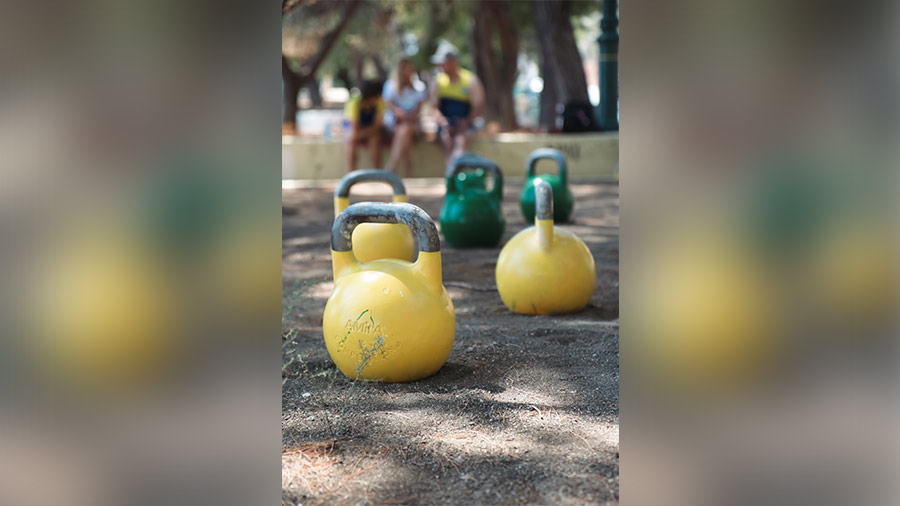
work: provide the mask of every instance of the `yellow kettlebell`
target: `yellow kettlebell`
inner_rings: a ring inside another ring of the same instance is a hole
[[[455,311],[450,298],[442,283],[440,243],[437,228],[429,215],[416,206],[406,203],[361,202],[350,206],[339,214],[333,225],[331,242],[334,280],[334,289],[326,304],[323,319],[324,340],[330,356],[339,370],[349,378],[389,382],[404,382],[425,378],[435,373],[445,363],[453,345],[455,333]],[[398,259],[382,259],[363,263],[356,257],[352,242],[356,237],[355,230],[364,224],[397,224],[415,232],[420,251],[416,263]]]
[[[185,329],[183,307],[171,270],[146,238],[118,217],[108,219],[89,216],[80,220],[78,228],[71,227],[56,238],[52,248],[43,255],[37,283],[41,303],[29,306],[37,309],[31,316],[36,332],[35,339],[29,340],[37,367],[42,376],[59,385],[84,392],[101,393],[141,386],[162,376],[177,357],[179,350],[179,336]]]
[[[385,258],[398,258],[412,261],[414,254],[414,247],[413,236],[407,227],[399,224],[381,223],[363,223],[355,229],[353,239],[353,251],[357,259],[364,262]],[[394,193],[393,202],[408,202],[405,188],[401,179],[393,173],[376,169],[351,171],[341,179],[335,192],[334,201],[335,217],[349,206],[349,193],[351,186],[361,182],[381,181],[391,185]]]
[[[653,240],[635,258],[635,275],[629,282],[630,292],[641,301],[632,305],[636,308],[628,346],[636,370],[653,384],[702,395],[716,390],[725,391],[764,379],[778,357],[788,352],[786,346],[791,340],[782,336],[787,329],[784,295],[777,269],[754,249],[754,239],[726,219],[701,215],[683,214],[669,219],[653,236]]]
[[[519,232],[501,249],[496,268],[496,283],[503,302],[513,312],[525,314],[559,314],[577,311],[585,307],[589,301],[594,289],[596,276],[594,260],[586,244],[568,230],[554,226],[553,215],[553,196],[550,184],[538,178],[534,184],[536,195],[535,225]]]

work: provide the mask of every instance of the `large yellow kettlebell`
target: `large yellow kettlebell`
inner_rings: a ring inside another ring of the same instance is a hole
[[[503,302],[513,312],[525,314],[559,314],[577,311],[587,306],[594,289],[596,276],[594,259],[584,242],[567,230],[554,226],[552,186],[544,180],[535,180],[536,204],[535,225],[519,232],[503,248],[498,259],[496,269],[496,283]]]
[[[379,223],[363,223],[355,229],[353,239],[353,251],[359,261],[364,262],[385,258],[398,258],[412,261],[414,254],[414,247],[413,236],[407,227],[399,224]],[[341,179],[335,192],[334,205],[336,217],[349,206],[349,191],[352,186],[361,182],[380,181],[391,185],[394,193],[393,202],[408,202],[406,191],[401,179],[393,173],[376,169],[351,171]]]
[[[331,242],[334,280],[334,289],[326,304],[323,320],[323,334],[329,354],[340,371],[350,378],[390,382],[412,381],[433,375],[444,364],[450,352],[455,337],[455,312],[450,298],[442,283],[440,243],[437,228],[429,215],[416,206],[406,203],[361,202],[350,206],[339,214],[333,225]],[[359,226],[373,223],[388,223],[410,228],[416,235],[419,251],[416,263],[398,259],[381,259],[366,263],[361,262],[355,255],[352,241]]]

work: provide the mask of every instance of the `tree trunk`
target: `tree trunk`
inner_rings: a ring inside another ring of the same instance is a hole
[[[356,48],[351,48],[351,58],[353,86],[362,89],[363,80],[363,56],[360,50]]]
[[[302,86],[301,77],[292,70],[289,66],[286,58],[282,56],[283,99],[282,135],[296,135],[297,131],[296,126],[296,118],[298,110],[298,98],[299,92]]]
[[[334,77],[334,81],[341,83],[343,87],[347,88],[348,90],[353,87],[352,81],[350,75],[349,69],[346,67],[340,67],[335,73]]]
[[[557,107],[559,100],[558,84],[556,79],[548,77],[555,71],[547,58],[541,57],[541,73],[544,84],[540,97],[540,103],[539,124],[551,132],[556,129]]]
[[[583,60],[578,50],[571,21],[571,0],[533,0],[537,36],[540,43],[542,55],[542,69],[545,91],[550,85],[555,88],[560,103],[582,102],[589,103]]]
[[[383,83],[387,81],[388,77],[388,71],[380,57],[377,53],[369,53],[369,56],[376,70],[378,80]]]
[[[320,84],[318,80],[313,79],[308,82],[304,88],[306,89],[309,94],[310,102],[313,107],[321,107],[323,104],[323,99],[320,90]]]
[[[293,135],[297,134],[296,119],[298,108],[297,102],[300,90],[310,81],[314,79],[315,74],[361,4],[361,0],[348,0],[345,4],[341,17],[337,25],[321,39],[317,52],[307,60],[302,62],[299,71],[295,71],[290,68],[286,57],[282,55],[283,100],[282,135]],[[283,0],[283,16],[296,6],[298,2],[290,0]]]
[[[484,116],[487,121],[497,121],[503,130],[509,131],[518,128],[513,95],[513,89],[517,75],[517,68],[519,49],[519,38],[518,33],[510,18],[508,2],[481,0],[479,10],[475,15],[473,31],[473,43],[475,54],[476,71],[485,89],[485,99]],[[494,34],[498,35],[500,52],[495,51]]]

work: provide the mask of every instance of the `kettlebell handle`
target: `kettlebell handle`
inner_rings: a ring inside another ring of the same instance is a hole
[[[479,155],[468,153],[463,153],[451,162],[450,166],[446,169],[447,193],[458,193],[456,175],[460,172],[466,169],[475,169],[482,168],[490,171],[494,179],[493,186],[490,192],[498,198],[502,199],[503,184],[503,177],[502,172],[497,164],[490,160]]]
[[[538,178],[534,180],[535,197],[535,226],[537,230],[538,241],[540,246],[544,251],[548,251],[552,245],[554,236],[553,225],[553,193],[551,185],[543,179]]]
[[[534,181],[535,195],[535,220],[553,220],[553,194],[551,185],[546,181],[542,179],[538,179]]]
[[[552,159],[557,163],[560,180],[564,187],[567,182],[567,163],[565,158],[561,152],[555,149],[549,148],[540,148],[531,153],[527,162],[526,178],[531,178],[535,176],[535,170],[538,161],[542,159]]]
[[[335,198],[340,197],[345,198],[349,197],[350,189],[353,185],[363,182],[373,182],[375,181],[389,183],[392,187],[394,196],[406,196],[406,190],[402,179],[393,173],[384,170],[376,169],[363,169],[350,172],[341,179],[335,191]]]
[[[336,252],[345,252],[352,251],[351,237],[354,229],[361,223],[390,223],[407,225],[415,237],[420,252],[440,252],[440,241],[437,229],[433,221],[427,213],[417,206],[406,203],[360,202],[349,206],[337,216],[333,225],[331,239],[331,249]]]

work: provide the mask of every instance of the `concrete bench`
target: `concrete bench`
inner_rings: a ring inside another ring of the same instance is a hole
[[[559,149],[567,159],[570,177],[615,178],[618,161],[618,133],[568,134],[564,135],[508,133],[491,138],[481,137],[472,142],[471,150],[496,162],[502,169],[505,177],[515,179],[524,177],[526,159],[533,150],[544,147]],[[346,173],[346,143],[340,140],[332,141],[294,137],[282,137],[282,180],[309,179],[338,179]],[[445,169],[442,150],[438,143],[420,139],[414,146],[412,151],[413,177],[442,177]],[[360,150],[358,168],[369,168],[367,150]],[[539,163],[538,172],[544,171],[552,162],[544,161]],[[386,164],[390,149],[385,147],[382,158]]]

